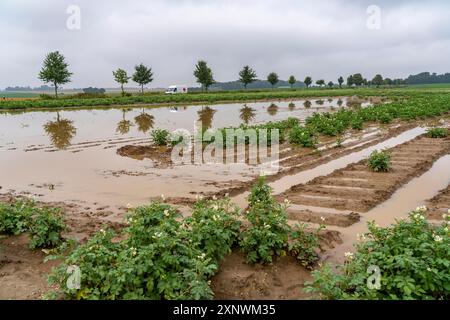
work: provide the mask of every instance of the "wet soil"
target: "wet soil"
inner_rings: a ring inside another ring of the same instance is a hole
[[[310,294],[304,292],[305,282],[311,280],[312,278],[309,270],[300,265],[295,257],[287,256],[276,258],[272,264],[266,265],[259,264],[251,265],[246,262],[246,255],[238,250],[235,250],[220,263],[219,272],[211,279],[211,286],[215,294],[215,299],[230,300],[238,299],[251,300],[292,300],[307,299],[312,298]],[[338,232],[327,230],[322,230],[319,235],[323,252],[319,253],[323,261],[326,257],[326,250],[334,247],[341,242]]]
[[[5,299],[41,299],[45,293],[51,289],[47,281],[48,275],[53,267],[60,263],[57,261],[52,261],[44,262],[46,255],[43,250],[31,250],[29,247],[30,240],[27,234],[21,234],[23,235],[0,238],[0,300]],[[44,207],[60,208],[64,216],[68,229],[62,236],[67,239],[75,239],[83,243],[101,228],[108,227],[117,231],[126,225],[109,220],[108,216],[114,214],[105,208],[92,209],[72,204],[68,204],[61,202],[51,202],[49,203],[37,202],[36,205]],[[0,202],[8,203],[25,197],[8,194],[0,194]]]
[[[172,152],[172,148],[165,146],[145,145],[127,145],[117,149],[117,154],[121,156],[128,157],[138,160],[150,159],[153,160],[154,166],[158,168],[166,168],[171,166],[172,164],[171,156]]]
[[[305,299],[309,297],[303,290],[306,281],[311,280],[310,272],[299,265],[295,258],[287,256],[279,259],[273,264],[268,266],[260,265],[250,265],[246,263],[245,254],[238,252],[232,252],[220,265],[219,272],[212,280],[211,286],[215,294],[215,299],[228,300],[236,299],[251,300]]]
[[[288,211],[290,222],[308,222],[314,224],[323,223],[330,226],[331,230],[322,231],[321,238],[325,250],[320,259],[325,260],[342,241],[339,229],[358,224],[366,211],[390,197],[393,192],[408,181],[429,169],[435,160],[444,154],[448,154],[450,149],[450,139],[430,139],[422,136],[411,141],[398,146],[391,150],[393,158],[393,170],[388,173],[375,173],[368,171],[364,161],[352,164],[329,175],[316,178],[308,183],[298,184],[277,196],[280,201],[288,198],[294,203]],[[309,271],[303,268],[291,257],[281,258],[269,266],[250,266],[245,263],[245,256],[238,252],[234,252],[223,261],[219,272],[211,282],[217,299],[303,299],[308,297],[302,290],[305,281],[310,280]],[[46,280],[46,274],[51,268],[51,263],[42,263],[45,255],[41,250],[34,252],[28,249],[28,238],[24,236],[0,239],[0,299],[38,299],[49,289]],[[372,136],[364,136],[363,132],[353,134],[361,139],[349,142],[340,148],[323,148],[320,152],[304,149],[281,148],[281,158],[282,169],[279,173],[268,177],[269,182],[297,173],[374,145],[413,127],[416,123],[403,124],[397,123],[386,127]],[[105,225],[118,230],[124,227],[122,223],[126,208],[122,206],[106,205],[94,202],[69,202],[53,201],[40,204],[51,207],[60,207],[65,215],[69,230],[64,236],[83,242],[97,230]],[[203,180],[204,185],[221,191],[204,191],[192,190],[185,196],[165,198],[167,202],[187,206],[193,205],[196,195],[203,194],[209,196],[241,193],[248,190],[255,180],[251,177],[245,181],[230,178],[228,181]],[[141,145],[127,146],[118,149],[127,157],[138,159],[147,152],[163,165],[171,166],[164,158],[169,150],[147,149],[143,150]],[[443,196],[430,199],[430,208],[435,205],[437,212],[448,204],[448,188],[441,192]],[[35,184],[36,189],[59,188],[59,183]],[[5,202],[12,201],[18,196],[10,193],[0,195],[0,201]],[[129,170],[117,173],[117,175],[138,176],[144,172]],[[330,139],[323,142],[323,146],[328,146],[334,142]],[[171,184],[177,181],[175,176]]]
[[[43,295],[50,289],[47,282],[47,277],[53,267],[57,265],[59,261],[49,261],[44,263],[45,253],[39,250],[33,251],[29,249],[29,237],[25,234],[21,235],[0,239],[0,299],[41,299]]]
[[[442,220],[444,214],[448,214],[448,210],[450,210],[450,185],[444,189],[439,192],[436,196],[426,202],[426,205],[428,209],[427,213],[428,219],[438,220]]]
[[[391,154],[392,168],[389,172],[374,172],[366,165],[368,161],[364,160],[335,171],[327,176],[318,177],[304,184],[296,185],[276,197],[281,201],[287,199],[295,205],[304,206],[291,212],[291,217],[295,219],[318,222],[320,218],[324,218],[325,224],[347,226],[358,221],[357,214],[366,212],[389,198],[393,192],[413,178],[427,171],[436,160],[450,151],[450,139],[432,139],[423,135],[408,142],[402,144],[389,150]]]

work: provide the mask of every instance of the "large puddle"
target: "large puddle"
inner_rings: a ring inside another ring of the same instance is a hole
[[[116,155],[117,148],[127,144],[149,144],[149,133],[152,128],[176,129],[183,128],[191,131],[196,123],[206,127],[216,128],[239,125],[243,123],[251,124],[285,119],[289,117],[296,117],[302,120],[316,112],[332,111],[356,103],[347,98],[323,99],[200,106],[149,108],[71,110],[58,111],[35,111],[20,113],[0,113],[0,180],[1,192],[15,191],[28,193],[49,201],[82,201],[113,205],[142,204],[162,194],[168,197],[188,197],[197,192],[215,191],[236,181],[245,181],[259,173],[259,169],[245,165],[190,165],[168,168],[155,168],[151,159],[137,160]],[[364,101],[361,106],[367,106],[370,102]]]

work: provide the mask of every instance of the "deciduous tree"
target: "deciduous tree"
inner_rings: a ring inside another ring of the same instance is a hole
[[[69,64],[65,61],[65,57],[57,51],[47,54],[44,60],[42,69],[39,74],[39,78],[46,83],[51,83],[54,85],[55,93],[55,97],[58,98],[58,86],[70,82],[71,80],[70,78],[72,74],[68,69]]]
[[[273,89],[275,85],[279,82],[279,78],[277,74],[278,73],[272,72],[267,76],[267,81],[272,85],[272,89]]]
[[[296,79],[292,74],[289,78],[288,83],[290,84],[291,88],[291,90],[296,82]]]
[[[307,88],[312,84],[312,78],[309,76],[307,76],[304,81],[305,84]]]
[[[115,71],[113,71],[114,80],[120,84],[121,85],[121,89],[122,95],[125,93],[124,88],[124,84],[128,83],[128,81],[131,77],[128,76],[126,71],[120,68]]]
[[[255,71],[247,65],[248,66],[244,66],[242,70],[239,73],[239,81],[243,84],[245,89],[247,88],[247,85],[255,81],[257,76]]]
[[[194,72],[194,76],[197,78],[197,82],[201,84],[202,86],[202,91],[208,91],[209,86],[211,86],[214,82],[213,74],[211,69],[208,66],[206,61],[202,60],[200,60],[196,64]]]
[[[132,80],[137,83],[141,86],[141,92],[143,95],[144,91],[144,85],[145,85],[153,81],[153,74],[151,68],[147,68],[146,66],[141,63],[141,64],[135,66],[135,72],[133,75]]]

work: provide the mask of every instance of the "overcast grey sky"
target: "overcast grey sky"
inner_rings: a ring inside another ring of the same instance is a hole
[[[299,80],[310,74],[314,79],[336,80],[338,76],[361,71],[369,79],[377,73],[392,77],[402,77],[423,71],[450,72],[450,1],[393,1],[383,0],[379,1],[319,0],[313,1],[291,0],[116,0],[101,1],[82,0],[0,0],[0,22],[1,38],[0,63],[0,89],[13,84],[37,86],[43,84],[37,78],[45,53],[58,50],[65,55],[74,74],[68,87],[85,87],[90,86],[107,87],[116,86],[112,78],[112,70],[119,67],[132,71],[134,65],[141,62],[152,67],[155,75],[152,87],[179,84],[194,85],[193,66],[198,59],[206,59],[212,68],[217,81],[235,80],[242,66],[248,64],[256,70],[259,77],[264,78],[270,71],[276,71],[284,80],[293,73]],[[67,29],[68,5],[77,5],[81,11],[81,29]],[[372,16],[365,11],[372,3],[381,9],[381,28],[373,30],[367,27],[367,20]]]

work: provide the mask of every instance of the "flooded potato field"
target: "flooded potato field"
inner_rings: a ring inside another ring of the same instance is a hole
[[[198,131],[198,127],[216,129],[249,125],[260,125],[292,118],[302,124],[315,113],[351,110],[368,111],[366,107],[382,103],[379,98],[362,99],[354,97],[344,98],[188,106],[78,109],[0,113],[0,161],[3,165],[0,178],[0,203],[13,203],[19,199],[36,199],[38,206],[61,208],[68,228],[63,236],[84,243],[105,226],[119,232],[127,225],[124,218],[130,209],[162,198],[186,218],[191,216],[197,198],[221,199],[228,196],[244,213],[248,208],[250,191],[263,171],[259,163],[203,163],[173,164],[171,145],[157,146],[151,134],[154,129]],[[450,138],[430,138],[427,130],[433,126],[449,127],[449,119],[446,115],[438,118],[404,121],[396,119],[387,123],[367,121],[362,128],[349,128],[341,134],[331,135],[321,134],[313,147],[300,146],[287,139],[269,148],[271,154],[276,152],[276,171],[264,175],[277,204],[290,203],[286,210],[287,223],[291,228],[304,223],[308,234],[320,226],[324,227],[317,234],[320,245],[319,261],[335,264],[344,263],[346,254],[353,252],[358,235],[366,232],[369,220],[385,227],[404,217],[417,206],[428,205],[430,219],[438,222],[449,207],[450,159]],[[247,264],[245,255],[240,250],[233,250],[220,264],[218,273],[211,279],[211,287],[218,299],[302,299],[310,297],[301,290],[312,277],[310,271],[299,266],[295,257],[287,256],[277,258],[276,263],[267,266]],[[1,280],[0,297],[38,299],[47,289],[45,277],[55,263],[43,263],[43,252],[29,252],[26,236],[3,239],[5,266],[0,268],[5,276]],[[388,172],[375,172],[368,167],[367,158],[376,150],[385,150],[390,154],[391,167]],[[237,155],[248,152],[246,148],[233,150]],[[29,276],[28,264],[32,266],[33,276]]]
[[[371,101],[348,98],[328,98],[326,99],[284,101],[202,106],[186,106],[150,108],[104,109],[49,111],[33,111],[21,113],[0,113],[0,161],[3,165],[0,183],[3,192],[13,191],[48,201],[71,201],[112,206],[139,205],[161,195],[172,197],[193,197],[195,193],[215,192],[234,186],[238,183],[248,181],[259,174],[259,169],[245,164],[217,165],[186,165],[180,166],[158,165],[151,159],[120,155],[117,151],[120,147],[148,145],[150,141],[150,130],[158,128],[172,130],[183,128],[193,132],[194,126],[200,125],[204,128],[217,128],[262,123],[296,117],[301,121],[316,112],[325,112],[356,105],[365,107]]]

